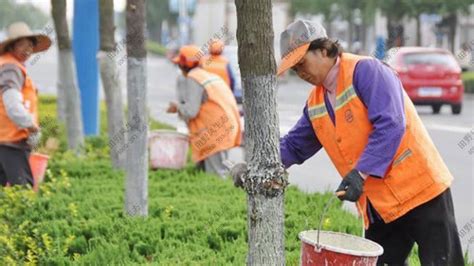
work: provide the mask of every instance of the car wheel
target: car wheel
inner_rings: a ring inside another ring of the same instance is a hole
[[[457,115],[461,113],[462,108],[462,104],[454,104],[452,105],[451,106],[452,114]]]
[[[441,104],[434,104],[433,106],[432,104],[432,109],[434,114],[439,114],[442,106]]]

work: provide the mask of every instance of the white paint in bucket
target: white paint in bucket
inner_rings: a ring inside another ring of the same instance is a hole
[[[334,232],[324,231],[320,231],[320,239],[319,248],[324,248],[324,249],[343,254],[347,254],[357,256],[371,257],[375,257],[380,256],[383,252],[383,248],[378,244],[370,240],[348,234]],[[299,238],[306,243],[313,245],[317,249],[317,230],[311,230],[307,231],[304,231],[299,234]]]

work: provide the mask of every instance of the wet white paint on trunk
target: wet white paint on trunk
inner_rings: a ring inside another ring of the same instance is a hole
[[[58,68],[58,92],[61,91],[64,93],[65,115],[65,120],[68,139],[68,147],[78,153],[80,153],[84,145],[84,135],[82,119],[80,94],[77,86],[75,65],[73,55],[71,49],[59,50],[58,61],[59,61]],[[57,101],[61,102],[63,101],[59,100]]]
[[[249,251],[247,259],[247,265],[285,265],[284,242],[284,188],[286,182],[283,169],[280,162],[278,121],[276,97],[276,79],[274,75],[249,77],[243,79],[244,89],[244,109],[247,116],[245,126],[247,159],[249,172],[245,187],[248,193],[248,223]]]
[[[128,120],[129,128],[126,143],[126,151],[127,155],[126,159],[125,206],[125,210],[128,215],[135,216],[148,216],[148,157],[147,142],[148,122],[146,105],[147,95],[147,89],[146,85],[147,81],[146,72],[146,58],[140,58],[128,57],[127,62]]]
[[[120,85],[115,57],[107,56],[109,54],[101,50],[98,55],[101,77],[104,90],[107,109],[108,133],[110,144],[110,154],[113,166],[116,168],[124,168],[126,152],[121,152],[121,148],[125,145],[126,136],[123,132],[124,124],[124,118],[122,98],[122,90]]]

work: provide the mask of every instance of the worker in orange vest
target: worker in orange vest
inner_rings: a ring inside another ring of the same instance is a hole
[[[24,63],[29,59],[32,54],[46,50],[51,46],[51,41],[48,36],[40,34],[33,34],[28,25],[23,22],[17,22],[10,25],[7,30],[7,38],[0,43],[0,183],[2,186],[11,185],[24,185],[29,184],[33,187],[33,178],[28,159],[31,151],[38,143],[40,136],[39,132],[38,113],[37,109],[38,105],[37,90],[27,73]]]
[[[235,89],[235,76],[232,69],[231,65],[228,59],[223,56],[222,54],[225,47],[224,43],[218,39],[214,39],[210,42],[209,49],[209,55],[203,56],[201,62],[201,67],[208,72],[213,73],[221,77],[226,83],[230,88],[233,93]]]
[[[167,111],[169,113],[178,113],[181,119],[185,121],[189,130],[193,162],[199,163],[204,166],[205,171],[216,174],[224,178],[227,173],[227,169],[223,163],[228,157],[228,150],[234,147],[239,147],[241,140],[241,129],[239,112],[235,98],[226,83],[217,75],[207,72],[199,66],[200,59],[202,54],[197,46],[190,45],[181,47],[178,56],[173,59],[173,62],[178,65],[183,75],[178,77],[177,87],[178,93],[178,103],[171,102]]]
[[[418,245],[419,257],[422,265],[464,265],[462,250],[455,219],[450,187],[453,177],[440,155],[418,115],[412,102],[404,90],[396,72],[386,65],[374,58],[345,53],[337,41],[329,39],[324,28],[320,24],[305,20],[296,20],[282,33],[280,41],[282,61],[278,69],[279,76],[290,68],[302,79],[314,86],[305,104],[303,114],[294,127],[280,141],[281,160],[285,168],[302,163],[324,148],[342,178],[336,194],[340,199],[355,202],[365,226],[365,237],[378,243],[383,247],[384,252],[376,265],[404,265],[415,243]],[[241,163],[231,170],[236,185],[241,185],[246,169]]]

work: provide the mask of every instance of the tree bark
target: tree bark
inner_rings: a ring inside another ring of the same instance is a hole
[[[361,34],[360,40],[361,42],[361,51],[367,51],[367,28],[370,27],[366,24],[368,23],[363,22],[361,26],[360,32]]]
[[[59,51],[58,56],[58,110],[60,119],[64,119],[66,125],[68,140],[68,147],[77,153],[81,152],[84,145],[84,132],[82,120],[80,95],[77,85],[75,66],[71,49],[71,44],[66,16],[66,0],[51,0],[52,10],[52,14],[56,31]],[[61,113],[65,114],[62,117]]]
[[[69,37],[69,33],[68,29],[67,20],[63,18],[66,11],[66,1],[57,1],[51,0],[52,8],[52,15],[54,22],[59,50],[71,49],[71,42]],[[57,112],[58,118],[62,123],[66,123],[66,106],[65,91],[58,86],[57,93]],[[61,71],[60,67],[57,72]],[[59,57],[58,60],[59,63]]]
[[[237,38],[239,49],[239,64],[241,69],[244,92],[243,106],[246,114],[245,133],[245,147],[248,157],[248,170],[244,183],[244,187],[248,195],[248,235],[249,249],[247,259],[247,265],[285,265],[284,240],[284,193],[287,182],[287,178],[281,163],[279,151],[279,128],[276,97],[276,65],[274,57],[272,17],[272,7],[271,0],[236,0],[237,14]]]
[[[415,17],[416,21],[416,46],[420,46],[422,45],[421,42],[421,26],[420,15],[418,15]]]
[[[347,47],[348,51],[352,52],[352,46],[353,42],[354,34],[353,35],[355,28],[353,16],[352,11],[351,9],[349,12],[348,20],[347,21],[349,25],[348,30],[349,28],[348,34],[348,38]]]
[[[144,35],[145,23],[145,0],[127,0],[126,14],[127,32],[127,60],[128,120],[127,127],[128,131],[127,142],[126,179],[125,211],[132,216],[148,216],[148,157],[147,142],[148,122],[146,104],[147,96],[146,55]]]
[[[448,15],[448,26],[449,30],[448,37],[449,49],[454,55],[455,51],[455,40],[457,24],[457,17],[456,13],[455,13]]]
[[[389,16],[387,18],[387,25],[388,37],[386,46],[386,50],[387,50],[393,47],[398,47],[403,46],[405,41],[404,34],[404,29],[403,22],[400,20],[395,20]]]
[[[119,79],[116,61],[116,47],[114,35],[115,28],[114,21],[114,11],[113,0],[100,0],[99,6],[100,14],[100,51],[98,55],[100,66],[100,72],[106,100],[110,154],[113,166],[120,169],[124,168],[125,158],[125,153],[120,151],[125,142],[125,134],[123,129],[124,125],[124,118],[122,98],[122,92]]]
[[[325,18],[326,26],[327,37],[328,36],[332,36],[332,21],[328,19]]]

